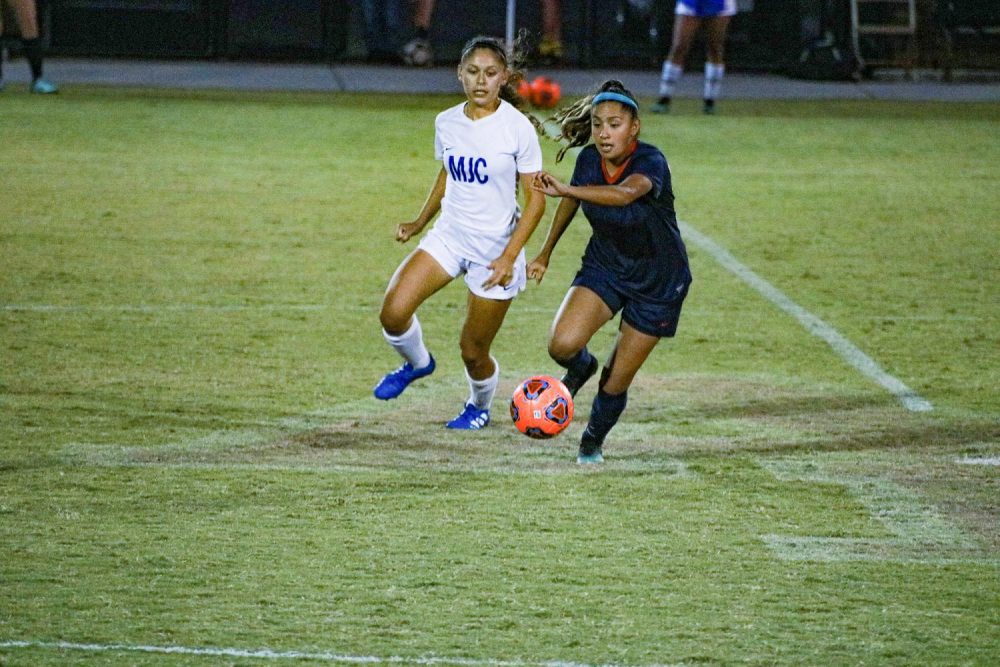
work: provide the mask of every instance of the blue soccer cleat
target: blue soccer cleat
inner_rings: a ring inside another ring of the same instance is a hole
[[[671,98],[667,97],[661,97],[650,109],[651,112],[657,114],[667,114],[670,112],[671,102]]]
[[[374,396],[381,400],[390,400],[399,396],[413,381],[429,375],[434,372],[436,366],[435,359],[431,355],[429,364],[423,368],[415,370],[409,362],[404,363],[400,368],[385,375],[374,389]]]
[[[578,449],[577,464],[599,464],[604,462],[601,444],[589,437],[586,431],[585,432]]]
[[[472,402],[465,405],[461,414],[451,421],[447,422],[446,427],[451,429],[474,430],[478,430],[483,428],[489,424],[490,418],[488,409],[484,410],[477,408]]]
[[[576,459],[577,463],[582,465],[593,464],[600,464],[604,462],[601,448],[599,447],[585,454],[582,448],[579,452]]]
[[[30,87],[30,92],[34,94],[53,94],[58,93],[58,87],[54,84],[47,80],[42,78],[39,78],[34,80]]]

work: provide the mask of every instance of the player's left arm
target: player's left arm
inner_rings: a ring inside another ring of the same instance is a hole
[[[531,183],[537,172],[519,174],[520,188],[525,196],[525,204],[520,218],[515,225],[513,232],[502,254],[487,266],[493,271],[490,277],[483,284],[483,288],[488,289],[497,285],[507,286],[513,278],[513,267],[519,254],[526,244],[537,227],[545,211],[545,195],[531,188]]]

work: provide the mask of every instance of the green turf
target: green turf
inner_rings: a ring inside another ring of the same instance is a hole
[[[642,369],[600,469],[579,469],[572,460],[594,387],[581,391],[575,424],[554,442],[528,441],[506,424],[504,398],[527,373],[558,372],[545,353],[546,334],[588,233],[582,219],[569,228],[545,281],[517,299],[494,348],[504,374],[491,428],[459,435],[440,426],[460,409],[466,390],[456,347],[465,292],[454,284],[425,305],[420,317],[440,370],[389,405],[371,399],[370,388],[397,360],[381,338],[376,314],[388,277],[409,248],[393,242],[394,225],[414,216],[434,177],[432,119],[453,97],[306,95],[70,88],[50,100],[6,90],[0,109],[0,664],[262,664],[274,659],[4,646],[13,641],[204,647],[422,659],[603,664],[994,664],[1000,649],[1000,328],[1000,108],[975,104],[726,101],[714,118],[682,99],[668,117],[643,117],[643,136],[668,154],[680,217],[838,331],[935,407],[915,414],[696,246],[690,246],[695,281],[676,339],[663,343]],[[567,176],[573,161],[554,165],[555,144],[544,143],[547,167]],[[614,339],[611,326],[592,345],[602,360]]]

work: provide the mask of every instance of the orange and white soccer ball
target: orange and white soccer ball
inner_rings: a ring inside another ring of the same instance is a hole
[[[534,79],[531,84],[531,101],[534,106],[541,109],[550,109],[555,107],[561,99],[561,87],[556,81],[544,76],[539,76]]]
[[[518,90],[519,95],[535,107],[541,109],[550,109],[555,107],[561,99],[561,88],[559,84],[547,76],[539,76],[530,82],[523,80],[519,81]]]
[[[537,439],[547,439],[559,434],[569,425],[573,417],[573,400],[568,390],[562,382],[554,377],[543,375],[537,375],[529,378],[520,384],[514,392],[510,404],[511,417],[516,428],[524,434]]]

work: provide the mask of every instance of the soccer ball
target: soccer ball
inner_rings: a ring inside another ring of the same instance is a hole
[[[530,100],[535,107],[543,109],[550,109],[556,106],[559,102],[561,98],[561,89],[558,83],[547,77],[543,76],[538,76],[530,83]]]
[[[418,67],[429,67],[433,65],[433,51],[428,40],[419,38],[415,38],[403,46],[402,53],[403,62],[407,65]]]
[[[511,417],[516,428],[529,437],[540,439],[550,438],[562,432],[570,423],[573,417],[573,400],[565,385],[559,380],[550,376],[539,375],[528,378],[520,384],[514,392],[510,404]]]
[[[521,79],[518,84],[517,89],[518,95],[528,103],[532,103],[532,96],[531,83],[525,79]]]

